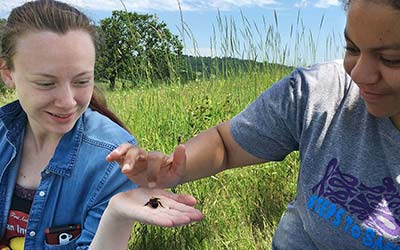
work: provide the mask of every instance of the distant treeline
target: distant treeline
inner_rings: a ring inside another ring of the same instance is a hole
[[[251,60],[226,57],[218,58],[220,57],[203,57],[199,56],[183,55],[185,64],[184,69],[182,73],[182,77],[185,77],[190,80],[194,80],[198,78],[210,78],[220,76],[218,77],[224,76],[222,77],[232,76],[243,73],[256,72],[270,70],[268,71],[282,70],[286,71],[293,68],[288,66],[283,65],[274,63],[262,62]]]

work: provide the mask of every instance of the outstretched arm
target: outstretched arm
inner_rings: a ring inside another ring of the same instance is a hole
[[[89,249],[93,250],[100,249],[126,249],[134,221],[158,226],[171,227],[184,225],[203,219],[203,214],[193,207],[196,203],[195,198],[189,195],[180,195],[158,189],[151,189],[137,188],[115,195],[110,201],[101,219],[98,229]]]
[[[171,155],[166,155],[160,152],[148,152],[140,148],[127,144],[121,145],[106,158],[109,161],[117,161],[120,165],[124,174],[137,184],[144,187],[157,187],[164,188],[173,186],[178,184],[213,175],[226,169],[242,166],[257,164],[266,161],[253,156],[242,148],[234,140],[230,131],[230,121],[220,124],[201,133],[184,144],[177,146]]]

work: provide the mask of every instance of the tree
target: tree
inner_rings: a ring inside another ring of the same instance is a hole
[[[0,18],[0,56],[3,53],[1,48],[1,44],[2,38],[1,40],[2,32],[2,28],[6,23],[6,19],[4,19]],[[0,93],[4,93],[6,90],[6,88],[0,76]]]
[[[133,13],[125,11],[113,11],[111,17],[100,20],[100,32],[102,39],[97,59],[96,76],[101,79],[107,79],[110,83],[110,88],[115,89],[116,78],[126,79],[137,85],[142,82],[152,82],[158,80],[168,80],[178,76],[183,63],[183,58],[182,53],[183,47],[177,36],[171,33],[164,22],[159,22],[157,17],[152,15]]]

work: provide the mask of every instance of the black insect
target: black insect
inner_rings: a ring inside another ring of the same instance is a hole
[[[146,204],[143,205],[146,206],[150,205],[151,207],[155,209],[156,208],[160,205],[162,207],[164,207],[160,201],[159,202],[160,198],[155,197],[151,198]]]

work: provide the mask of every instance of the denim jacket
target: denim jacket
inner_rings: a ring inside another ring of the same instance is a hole
[[[120,172],[119,166],[115,162],[109,163],[104,158],[121,143],[129,142],[136,145],[136,140],[127,132],[106,117],[88,108],[75,124],[74,128],[63,136],[58,145],[52,158],[41,173],[41,180],[35,195],[30,212],[26,232],[25,249],[51,249],[55,250],[76,249],[87,249],[95,234],[101,217],[111,197],[117,193],[138,187]],[[18,172],[19,160],[27,118],[18,101],[16,101],[0,108],[0,239],[4,236],[9,211]],[[80,236],[63,245],[50,245],[45,242],[45,228],[54,227],[68,224],[79,224],[82,230]]]

